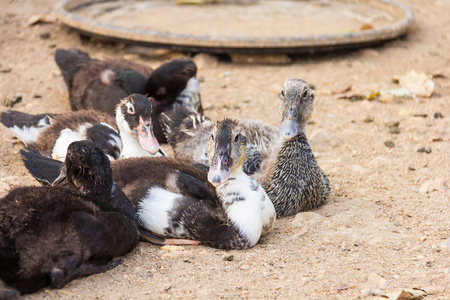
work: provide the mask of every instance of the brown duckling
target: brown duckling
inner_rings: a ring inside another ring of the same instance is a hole
[[[77,140],[91,140],[103,149],[111,160],[121,158],[160,155],[166,155],[160,148],[153,131],[151,114],[152,108],[151,101],[142,95],[133,94],[120,101],[116,108],[116,121],[108,114],[93,110],[83,110],[58,115],[46,114],[32,115],[17,111],[8,111],[0,113],[0,122],[11,130],[17,137],[29,147],[33,147],[46,156],[60,160],[64,160],[67,148],[70,143]]]
[[[181,105],[190,110],[202,111],[198,81],[195,77],[198,69],[191,58],[182,58],[174,59],[153,70],[149,67],[126,60],[121,59],[99,60],[90,58],[88,54],[78,49],[66,49],[56,49],[55,60],[60,69],[69,92],[69,100],[73,110],[88,109],[94,109],[115,116],[114,108],[120,100],[134,93],[142,94],[152,97],[154,108],[152,114],[154,121],[154,132],[159,142],[165,143],[165,137],[160,126],[158,117],[161,112],[172,109],[174,105]]]
[[[273,202],[279,216],[285,216],[312,209],[321,205],[328,199],[330,192],[330,187],[328,179],[317,163],[305,133],[305,125],[311,113],[314,99],[314,95],[306,82],[300,79],[287,79],[278,97],[282,116],[282,122],[279,129],[258,121],[246,120],[239,120],[249,138],[249,144],[247,151],[249,159],[246,160],[244,170],[265,187],[269,197]],[[186,159],[190,161],[208,164],[206,157],[208,140],[212,130],[212,122],[206,118],[182,109],[176,109],[161,116],[169,143],[174,149],[175,157]]]
[[[66,181],[68,187],[23,187],[15,189],[0,200],[0,278],[8,285],[24,294],[36,291],[46,286],[61,288],[74,279],[106,271],[120,264],[121,261],[111,260],[130,251],[138,244],[139,234],[134,207],[117,185],[113,183],[110,162],[103,151],[93,143],[88,141],[77,141],[69,146],[66,159],[59,177],[54,181],[53,186]]]
[[[305,132],[306,124],[311,115],[314,99],[314,95],[308,84],[300,79],[287,79],[278,97],[281,104],[280,110],[282,115],[282,121],[280,127],[280,133],[285,140],[278,153],[272,155],[276,158],[274,163],[267,166],[269,177],[265,177],[263,185],[274,204],[279,216],[288,216],[303,211],[314,209],[326,202],[330,194],[330,184],[327,176],[317,163]]]
[[[165,240],[161,241],[149,238],[152,242],[184,244],[195,244],[200,242],[216,248],[231,249],[242,249],[254,246],[261,236],[271,229],[275,219],[275,210],[272,203],[261,186],[243,171],[247,145],[247,139],[238,122],[228,119],[216,123],[209,141],[208,154],[211,166],[208,174],[202,166],[170,158],[136,158],[116,161],[112,163],[114,181],[120,186],[136,207],[142,236],[159,236]],[[49,182],[58,172],[52,162],[28,152],[22,151],[26,166],[35,178],[42,182]]]

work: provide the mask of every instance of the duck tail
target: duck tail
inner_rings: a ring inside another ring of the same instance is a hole
[[[57,160],[52,159],[44,156],[37,151],[29,148],[25,148],[20,150],[21,157],[24,164],[27,169],[33,177],[43,185],[51,185],[54,181],[59,175],[63,163]]]
[[[51,118],[57,116],[56,114],[43,114],[33,115],[17,111],[12,110],[8,111],[5,111],[0,114],[0,121],[3,125],[11,130],[16,137],[24,143],[29,146],[35,143],[39,134],[44,130],[51,125],[52,121]]]
[[[195,135],[195,131],[200,127],[211,122],[212,121],[200,113],[191,111],[182,106],[178,106],[171,110],[172,111],[165,112],[160,115],[160,122],[161,122],[163,131],[169,144],[175,149],[177,144],[179,143],[188,136],[190,137]]]
[[[72,86],[72,82],[74,77],[77,72],[88,64],[88,62],[93,61],[87,53],[75,48],[71,48],[67,50],[63,49],[57,49],[55,53],[55,60],[61,72],[68,89],[70,90]]]

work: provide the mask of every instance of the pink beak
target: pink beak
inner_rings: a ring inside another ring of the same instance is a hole
[[[146,122],[145,123],[141,116],[140,115],[139,120],[139,124],[135,131],[135,134],[142,148],[148,152],[153,155],[157,153],[160,147],[160,146],[153,132],[152,126],[151,119]]]

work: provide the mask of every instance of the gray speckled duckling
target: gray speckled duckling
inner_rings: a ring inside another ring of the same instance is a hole
[[[270,177],[265,187],[268,195],[275,207],[278,216],[287,216],[295,214],[302,211],[313,209],[323,204],[328,199],[330,192],[330,184],[327,177],[317,163],[305,132],[305,126],[307,121],[311,114],[314,99],[314,95],[306,82],[300,79],[287,79],[284,84],[283,88],[278,97],[281,103],[280,109],[282,116],[282,121],[280,127],[280,132],[285,140],[282,145],[275,162],[271,168]]]

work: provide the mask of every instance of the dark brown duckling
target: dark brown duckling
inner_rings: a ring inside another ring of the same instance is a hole
[[[196,78],[197,68],[191,58],[182,58],[174,59],[162,65],[154,71],[149,67],[126,60],[120,59],[102,61],[90,58],[88,54],[78,49],[73,48],[68,50],[56,49],[55,60],[59,67],[66,83],[69,93],[69,100],[73,110],[86,109],[93,109],[114,115],[114,108],[120,100],[133,93],[143,94],[153,98],[154,111],[152,116],[155,121],[154,126],[154,132],[159,142],[165,143],[165,137],[159,124],[159,113],[172,109],[173,105],[179,104],[191,110],[202,111],[198,82]]]
[[[271,230],[275,217],[275,210],[272,203],[261,186],[243,171],[243,164],[245,160],[247,140],[238,122],[227,119],[216,124],[209,145],[208,155],[212,165],[208,175],[204,166],[196,165],[171,158],[136,158],[114,161],[112,165],[115,182],[120,186],[136,207],[142,235],[145,239],[148,235],[162,237],[163,241],[152,239],[147,240],[158,243],[193,244],[200,242],[215,248],[230,249],[244,249],[254,246],[261,236]],[[37,156],[32,152],[22,151],[26,166],[35,178],[44,183],[49,182],[56,176],[55,161],[46,163],[48,159]]]
[[[77,140],[91,140],[103,149],[110,159],[114,160],[119,158],[149,156],[155,155],[160,156],[165,154],[160,148],[153,131],[151,114],[152,110],[151,102],[144,95],[132,94],[121,101],[116,107],[116,121],[108,114],[93,110],[83,110],[56,115],[52,114],[46,114],[32,115],[17,111],[5,111],[0,114],[0,122],[11,130],[17,137],[29,147],[33,147],[44,155],[59,160],[64,160],[67,148],[70,143]]]
[[[36,291],[46,286],[61,288],[74,279],[106,271],[120,264],[121,261],[111,260],[130,251],[138,244],[139,236],[134,207],[120,189],[112,180],[112,173],[109,160],[101,149],[90,141],[73,142],[68,149],[62,172],[53,185],[65,182],[68,187],[23,187],[15,189],[0,200],[0,278],[8,285],[24,294]]]

